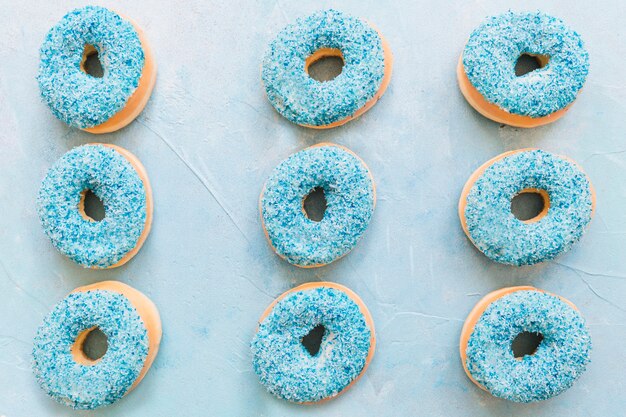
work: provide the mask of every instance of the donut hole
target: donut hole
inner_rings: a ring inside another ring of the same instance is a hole
[[[319,82],[331,81],[341,74],[344,66],[343,54],[339,49],[331,48],[322,48],[315,52],[305,60],[305,70],[311,78]]]
[[[81,62],[80,67],[83,72],[95,78],[102,78],[104,75],[104,70],[101,62],[99,58],[99,54],[97,50],[94,45],[87,44],[85,45]]]
[[[82,217],[86,220],[94,222],[98,222],[103,220],[106,216],[104,204],[100,198],[94,193],[89,188],[81,192],[81,198],[79,202],[79,211]]]
[[[311,356],[315,356],[319,353],[321,346],[322,342],[326,332],[326,328],[321,324],[319,324],[309,331],[309,333],[302,338],[301,341],[302,344]]]
[[[75,361],[80,364],[88,366],[94,365],[99,362],[106,353],[108,349],[108,339],[105,333],[101,331],[99,327],[95,326],[85,330],[78,335],[71,349],[72,354]]]
[[[526,223],[533,223],[538,221],[547,215],[550,205],[550,200],[547,191],[538,189],[524,189],[512,198],[511,203],[511,213],[519,220]]]
[[[518,334],[514,339],[511,345],[511,349],[513,352],[514,357],[520,359],[527,355],[533,355],[537,350],[544,338],[542,334],[538,332],[529,332],[525,331]]]
[[[546,55],[523,53],[518,59],[515,66],[515,75],[518,77],[525,75],[534,71],[538,69],[544,68],[549,62],[550,58]]]
[[[320,222],[323,218],[327,207],[327,203],[324,190],[322,187],[316,187],[304,197],[302,204],[304,212],[307,218],[315,222]]]

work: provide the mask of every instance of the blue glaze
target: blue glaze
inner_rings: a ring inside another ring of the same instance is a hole
[[[513,401],[526,403],[548,399],[561,393],[570,387],[584,371],[590,359],[591,339],[580,313],[556,296],[536,291],[522,290],[504,296],[491,303],[477,322],[468,342],[467,349],[467,367],[473,378],[495,396]],[[534,354],[522,356],[521,360],[515,358],[511,348],[514,337],[523,332],[541,333],[544,338]]]
[[[49,31],[41,48],[39,73],[37,78],[42,97],[57,118],[71,126],[84,129],[100,125],[124,108],[128,100],[138,86],[144,65],[144,54],[138,34],[132,24],[114,12],[102,7],[94,6],[88,6],[72,11],[65,15],[60,22]],[[97,49],[104,72],[103,78],[92,77],[81,70],[80,66],[85,45],[92,45]]]
[[[351,152],[335,145],[324,145],[305,149],[292,155],[277,166],[267,180],[261,199],[261,217],[271,245],[279,255],[294,265],[307,267],[328,264],[348,253],[356,244],[366,229],[373,213],[375,201],[374,185],[368,169],[363,162]],[[316,187],[323,187],[327,204],[323,219],[319,222],[312,221],[306,215],[303,209],[303,199]]]
[[[48,171],[40,189],[37,202],[38,213],[44,230],[56,248],[75,262],[85,267],[106,268],[115,264],[136,246],[145,226],[147,212],[146,189],[138,173],[127,159],[114,149],[101,145],[83,145],[68,152]],[[96,222],[84,219],[78,209],[82,191],[90,189],[103,202],[105,210],[105,217],[102,221]]]
[[[342,291],[333,288],[319,287],[289,294],[277,303],[267,317],[260,323],[257,333],[252,342],[253,366],[262,383],[273,394],[280,398],[297,403],[312,402],[335,396],[350,384],[364,369],[370,347],[371,331],[358,305]],[[321,323],[326,329],[319,351],[315,356],[311,356],[301,342],[302,338]]]
[[[593,197],[591,185],[587,177],[576,164],[556,155],[540,150],[530,150],[512,154],[492,164],[474,183],[467,197],[467,204],[464,212],[469,236],[478,249],[491,259],[497,262],[514,265],[530,265],[549,260],[568,250],[583,234],[592,217]],[[547,191],[550,201],[548,213],[544,218],[532,223],[525,223],[517,219],[511,212],[511,199],[524,189],[541,189]]]
[[[140,374],[147,357],[149,344],[147,331],[139,314],[127,298],[117,292],[98,290],[84,292],[72,293],[54,307],[38,330],[34,340],[33,355],[33,369],[39,384],[48,395],[60,403],[76,409],[92,409],[111,404],[124,396]],[[70,350],[79,334],[95,325],[107,336],[108,346],[106,353],[96,364],[90,366],[79,364],[75,361]]]
[[[362,20],[331,9],[317,12],[307,17],[297,19],[295,23],[285,27],[270,44],[262,62],[262,78],[269,100],[279,113],[294,123],[313,126],[324,126],[344,119],[352,115],[374,97],[380,88],[385,71],[384,53],[382,39],[375,29]],[[318,50],[324,48],[338,49],[342,52],[344,64],[341,74],[332,80],[321,82],[312,79],[305,70],[305,60]]]
[[[465,71],[471,83],[488,102],[495,104],[509,113],[536,118],[549,115],[568,106],[575,100],[586,79],[589,68],[589,56],[578,33],[569,28],[562,20],[540,12],[526,13],[515,13],[510,11],[501,15],[490,17],[472,32],[463,52],[463,63]],[[546,66],[519,77],[515,75],[514,69],[519,56],[525,53],[550,56],[550,60]]]

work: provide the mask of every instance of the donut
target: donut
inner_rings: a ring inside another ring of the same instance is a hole
[[[484,116],[494,121],[516,127],[530,128],[554,122],[565,114],[583,86],[589,70],[589,57],[580,35],[568,27],[562,20],[540,12],[526,13],[516,13],[510,11],[501,15],[490,17],[472,32],[462,53],[457,68],[457,76],[461,92],[472,107]],[[537,61],[539,69],[517,77],[515,71],[516,61],[523,55],[529,55]]]
[[[124,127],[134,120],[144,108],[152,92],[156,79],[156,65],[143,32],[135,22],[111,10],[96,6],[88,6],[70,11],[47,34],[40,50],[40,64],[37,78],[42,97],[56,117],[71,126],[96,134],[112,132]],[[89,75],[84,66],[88,56],[97,53],[104,72],[101,78]]]
[[[54,307],[38,329],[34,340],[33,355],[33,369],[39,385],[52,398],[58,402],[75,409],[92,409],[112,404],[134,389],[146,374],[158,352],[162,330],[159,314],[153,302],[139,291],[123,283],[112,281],[104,281],[76,289]],[[82,347],[87,335],[97,328],[107,336],[107,347],[105,355],[95,360],[87,356]]]
[[[373,179],[368,168],[362,160],[351,151],[344,147],[329,143],[321,143],[298,152],[292,155],[277,166],[267,180],[260,197],[260,208],[262,224],[267,239],[270,245],[278,255],[293,265],[304,268],[319,267],[330,263],[342,257],[352,250],[365,231],[370,221],[375,206],[376,194]],[[303,207],[304,199],[316,188],[324,189],[327,206],[323,219],[318,222],[309,219]]]
[[[136,255],[148,236],[151,226],[153,209],[152,192],[145,169],[139,160],[128,151],[118,146],[107,144],[88,144],[73,149],[61,157],[48,172],[42,183],[38,196],[37,205],[38,214],[45,233],[59,251],[78,264],[86,267],[99,269],[119,267]],[[95,221],[84,212],[84,202],[85,194],[89,189],[104,203],[105,217],[102,221]]]
[[[376,343],[373,320],[366,306],[356,294],[344,286],[330,282],[317,282],[304,284],[285,292],[268,307],[260,318],[257,332],[251,344],[253,356],[253,367],[261,382],[269,392],[282,399],[297,403],[309,404],[334,398],[354,384],[367,368],[373,357]],[[321,324],[323,335],[318,351],[314,354],[303,345],[302,339]]]
[[[262,80],[269,101],[280,114],[294,123],[311,128],[325,129],[342,125],[360,116],[372,107],[384,93],[390,81],[393,61],[389,46],[380,33],[367,22],[336,10],[329,9],[299,19],[282,29],[268,47],[262,62]],[[341,74],[332,80],[321,82],[310,77],[308,71],[310,64],[327,57],[340,57],[344,64]]]
[[[493,261],[517,266],[530,265],[549,260],[566,251],[581,238],[595,211],[595,192],[588,177],[577,164],[570,159],[541,150],[528,148],[503,153],[486,162],[471,175],[462,191],[459,203],[459,215],[464,232],[475,246]],[[516,195],[528,192],[537,193],[543,198],[544,208],[535,218],[524,221],[518,219],[511,213],[511,201]]]
[[[529,286],[505,288],[488,294],[474,307],[465,321],[460,338],[460,354],[464,369],[469,379],[482,389],[497,397],[512,401],[525,403],[545,400],[561,393],[569,388],[585,370],[590,359],[591,339],[582,317],[574,304],[563,298]],[[532,333],[539,336],[539,345],[533,353],[516,358],[512,348],[513,340],[522,333]]]

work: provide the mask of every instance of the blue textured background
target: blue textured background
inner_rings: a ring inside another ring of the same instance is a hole
[[[626,408],[626,145],[624,125],[626,110],[626,57],[625,1],[528,1],[508,4],[495,0],[458,2],[401,0],[385,3],[373,0],[321,1],[221,1],[103,2],[135,19],[145,29],[159,64],[158,84],[146,109],[132,125],[113,135],[95,136],[64,126],[40,100],[36,80],[39,47],[46,32],[68,9],[85,4],[71,1],[31,2],[0,0],[0,293],[0,414],[8,417],[89,415],[94,416],[358,416],[621,416]],[[51,402],[38,387],[30,370],[32,336],[46,313],[74,287],[106,279],[119,279],[145,292],[159,307],[165,328],[162,346],[155,364],[135,392],[109,408],[90,413],[77,413]],[[469,174],[484,161],[502,151],[534,145],[580,161],[597,188],[599,209],[587,235],[571,252],[550,263],[521,268],[496,265],[474,249],[461,230],[456,210],[459,193]],[[502,127],[481,117],[467,105],[456,86],[455,71],[458,56],[469,33],[486,16],[509,8],[540,9],[559,16],[581,33],[591,55],[591,72],[582,94],[567,116],[555,124],[531,130]],[[519,405],[492,398],[475,387],[464,375],[458,355],[458,339],[463,319],[481,295],[503,286],[529,284],[563,295],[577,304],[587,319],[594,343],[590,368],[569,392],[541,404]],[[372,20],[390,42],[396,65],[389,89],[378,105],[357,121],[337,129],[319,132],[298,127],[281,118],[267,101],[260,84],[260,60],[268,41],[287,22],[327,5]],[[307,407],[292,405],[269,396],[252,372],[249,344],[259,316],[276,295],[297,284],[314,280],[333,280],[350,287],[364,299],[374,316],[379,344],[373,362],[362,380],[343,396],[325,404]],[[46,239],[35,213],[35,197],[46,170],[70,147],[97,140],[118,144],[134,152],[145,165],[154,189],[155,217],[152,232],[139,255],[125,266],[111,271],[86,271],[60,255]],[[280,260],[268,247],[259,223],[257,194],[274,166],[293,152],[322,141],[333,141],[351,148],[367,162],[377,182],[379,199],[370,228],[354,252],[329,267],[302,271]]]

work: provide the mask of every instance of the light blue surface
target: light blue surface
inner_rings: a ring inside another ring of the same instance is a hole
[[[160,72],[152,98],[139,119],[118,133],[98,137],[70,128],[55,118],[40,100],[36,79],[39,47],[48,29],[70,9],[85,4],[77,1],[30,2],[0,1],[0,195],[2,199],[0,223],[0,414],[8,417],[89,416],[390,416],[621,416],[626,408],[626,145],[624,119],[626,112],[625,1],[525,1],[526,10],[540,9],[564,19],[584,37],[592,65],[583,92],[568,114],[555,124],[530,130],[503,127],[482,117],[465,102],[456,84],[455,70],[463,45],[472,30],[486,17],[522,5],[492,0],[466,2],[401,0],[386,3],[360,0],[307,2],[282,0],[206,2],[103,2],[136,20],[144,29],[155,53]],[[73,288],[105,279],[118,279],[140,289],[158,305],[165,326],[161,350],[151,370],[135,391],[111,407],[83,415],[55,403],[40,390],[30,368],[33,335],[47,312]],[[582,165],[598,190],[598,211],[585,236],[571,251],[552,262],[519,268],[496,264],[477,251],[463,233],[457,215],[458,196],[466,179],[480,164],[503,151],[531,146],[570,156]],[[458,339],[463,319],[482,295],[504,286],[530,284],[564,296],[575,303],[587,319],[594,347],[588,369],[570,390],[548,401],[523,406],[494,398],[478,389],[465,377],[458,354]],[[315,131],[293,125],[277,114],[266,98],[260,82],[260,61],[270,39],[286,24],[317,9],[331,6],[372,21],[388,39],[396,60],[390,87],[378,104],[358,120],[331,131]],[[306,407],[282,401],[267,393],[254,373],[249,345],[259,316],[275,296],[296,285],[311,280],[332,280],[352,288],[364,300],[374,317],[378,344],[372,364],[354,387],[329,403]],[[71,147],[101,139],[130,149],[145,165],[154,190],[155,216],[151,234],[139,254],[125,266],[107,271],[83,270],[55,250],[39,226],[35,202],[40,183],[49,167]],[[263,183],[277,164],[295,151],[326,140],[347,146],[366,161],[377,183],[378,205],[366,235],[348,256],[322,269],[301,270],[278,258],[268,246],[259,222],[258,199]]]

